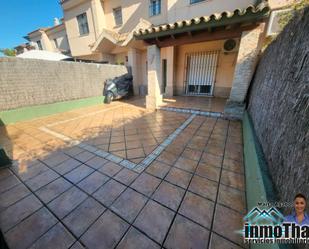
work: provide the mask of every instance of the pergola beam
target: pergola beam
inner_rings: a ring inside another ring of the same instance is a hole
[[[146,43],[154,45],[154,44],[161,48],[163,47],[176,46],[182,45],[190,43],[195,43],[207,41],[220,40],[240,37],[243,31],[253,29],[260,25],[257,24],[252,24],[241,27],[236,27],[234,26],[227,30],[225,27],[222,27],[212,31],[213,32],[201,31],[197,33],[195,33],[193,37],[191,32],[191,36],[186,32],[176,37],[171,35],[164,37],[160,37],[160,40],[156,39],[152,39],[146,40],[145,39]]]
[[[140,40],[148,40],[153,39],[156,37],[161,37],[175,35],[193,31],[193,32],[209,30],[215,29],[219,27],[224,27],[228,25],[257,22],[264,22],[269,13],[269,8],[265,8],[261,11],[257,12],[253,12],[249,10],[243,15],[235,14],[231,17],[223,16],[218,20],[212,19],[209,21],[203,21],[197,24],[192,24],[184,26],[177,26],[164,31],[162,30],[158,31],[154,30],[141,34],[135,35],[135,39]]]

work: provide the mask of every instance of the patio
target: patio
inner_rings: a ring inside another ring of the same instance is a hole
[[[15,161],[11,167],[0,170],[0,226],[10,249],[33,248],[196,248],[244,248],[240,234],[235,232],[242,230],[242,219],[246,211],[244,174],[242,152],[242,128],[240,122],[165,111],[150,112],[143,108],[144,102],[140,99],[123,102],[114,102],[110,105],[99,105],[6,126],[1,128],[0,135],[1,144]],[[221,101],[216,104],[208,104],[207,111],[220,111]],[[192,103],[190,98],[185,98],[184,105],[175,97],[177,107],[184,107]],[[208,98],[196,98],[203,108]]]

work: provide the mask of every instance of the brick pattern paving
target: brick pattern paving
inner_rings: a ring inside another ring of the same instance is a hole
[[[36,127],[78,117],[81,113],[71,112],[7,128],[14,142],[14,157],[19,160],[10,168],[0,170],[0,226],[11,249],[32,248],[195,248],[244,248],[240,235],[233,231],[242,229],[242,218],[246,211],[245,200],[245,189],[242,150],[241,122],[197,116],[163,151],[143,172],[137,173],[127,168],[103,158],[82,148],[74,146],[69,147],[61,140],[47,134],[43,134]],[[167,120],[172,121],[180,116],[158,110],[157,114],[150,114],[150,119],[143,114],[141,118],[142,122],[135,120],[135,124],[144,123],[145,119],[152,125],[145,130],[152,130],[152,126]],[[97,111],[98,107],[91,107],[88,112]],[[42,147],[41,140],[49,144]],[[32,146],[34,150],[25,150]],[[126,126],[122,125],[125,132]]]

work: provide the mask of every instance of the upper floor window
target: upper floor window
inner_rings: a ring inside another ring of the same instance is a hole
[[[38,41],[37,42],[37,43],[39,50],[43,50],[42,44],[40,40]]]
[[[161,0],[150,0],[150,7],[149,5],[150,16],[152,16],[159,15],[161,12]]]
[[[88,24],[87,17],[86,13],[83,13],[79,15],[78,14],[77,18],[79,30],[80,35],[85,35],[89,33],[89,28]]]
[[[116,27],[117,26],[119,26],[123,24],[122,15],[122,8],[120,7],[113,9],[113,13]]]
[[[59,48],[58,40],[56,39],[54,39],[55,48]]]
[[[206,0],[190,0],[190,4],[192,4],[204,1]]]

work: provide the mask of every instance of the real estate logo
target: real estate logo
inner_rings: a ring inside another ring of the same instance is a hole
[[[284,217],[276,208],[272,207],[268,209],[262,209],[255,207],[244,217],[245,225],[244,223],[243,233],[244,243],[266,243],[270,244],[279,243],[309,243],[309,226],[305,225],[301,226],[295,223],[291,222],[284,222]]]

